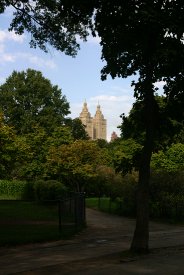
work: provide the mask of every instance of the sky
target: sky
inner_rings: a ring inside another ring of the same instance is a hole
[[[25,71],[29,68],[40,71],[42,72],[43,76],[49,79],[53,85],[57,85],[62,91],[70,105],[70,117],[74,118],[79,116],[85,100],[87,103],[89,111],[93,117],[96,111],[97,104],[99,103],[103,114],[107,122],[107,140],[110,140],[111,134],[114,130],[120,136],[120,132],[117,126],[121,124],[121,120],[120,115],[123,113],[128,114],[135,100],[133,97],[133,89],[131,86],[131,82],[133,78],[124,79],[120,78],[113,79],[109,76],[106,81],[101,81],[100,76],[100,72],[105,63],[101,59],[101,48],[99,44],[99,39],[89,38],[88,43],[81,43],[81,49],[76,57],[74,58],[67,56],[51,47],[48,48],[49,52],[45,53],[38,48],[33,50],[29,45],[30,36],[27,32],[21,36],[16,35],[12,32],[8,32],[8,29],[11,18],[12,10],[8,9],[5,14],[1,15],[0,36],[0,84],[3,84],[13,71]]]

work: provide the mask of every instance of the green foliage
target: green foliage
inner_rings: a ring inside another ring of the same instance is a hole
[[[14,9],[14,15],[10,26],[10,30],[14,30],[16,33],[21,34],[27,31],[31,33],[31,37],[30,46],[34,48],[37,46],[41,48],[42,50],[47,51],[47,45],[50,44],[58,50],[63,52],[69,55],[75,56],[77,51],[80,47],[80,46],[77,40],[77,36],[86,41],[86,38],[89,33],[89,27],[91,26],[94,6],[90,3],[81,1],[80,2],[70,1],[66,1],[62,2],[62,7],[60,2],[56,1],[45,1],[35,0],[34,3],[30,0],[25,1],[21,1],[1,3],[0,6],[0,11],[3,12],[5,8],[11,5]]]
[[[56,148],[63,144],[68,144],[73,142],[72,130],[70,126],[66,126],[65,123],[69,120],[64,118],[69,112],[69,105],[64,96],[62,96],[61,91],[57,86],[52,86],[49,80],[44,78],[40,72],[29,69],[25,72],[13,72],[11,76],[6,80],[5,84],[0,86],[0,110],[4,111],[0,115],[0,151],[1,155],[0,168],[1,179],[14,179],[12,178],[30,180],[44,177],[44,171],[47,154],[50,148],[54,146]]]
[[[47,181],[41,180],[34,182],[30,182],[14,180],[13,181],[5,180],[0,180],[0,195],[1,199],[27,199],[48,200],[53,200],[60,199],[67,196],[67,188],[60,182],[53,180],[49,180]]]
[[[85,129],[85,126],[84,126],[79,118],[74,118],[76,119],[68,119],[66,123],[70,128],[71,130],[72,136],[74,140],[88,140],[89,138],[89,137]]]
[[[99,198],[93,197],[91,198],[87,198],[86,201],[86,206],[90,208],[95,209],[108,213],[113,214],[118,214],[117,207],[117,203],[114,201],[110,201],[112,200],[108,197],[103,197]]]
[[[70,127],[65,125],[61,125],[63,126],[59,126],[55,128],[54,128],[53,132],[48,136],[46,142],[45,141],[46,146],[46,150],[51,147],[58,147],[62,145],[63,144],[68,144],[72,143],[74,139]]]
[[[132,174],[126,174],[123,178],[120,174],[116,174],[112,171],[109,171],[103,168],[104,169],[100,171],[107,172],[101,175],[101,181],[97,184],[91,185],[91,194],[89,194],[89,199],[87,201],[87,206],[94,208],[99,208],[100,210],[126,216],[135,216],[136,208],[136,194],[138,177],[137,173],[133,172]],[[98,199],[92,198],[91,199],[90,195],[98,197]],[[102,188],[99,193],[98,190],[99,187]],[[105,177],[107,177],[106,182]],[[104,183],[105,180],[105,185]]]
[[[11,170],[15,163],[19,151],[16,145],[17,137],[13,128],[9,126],[7,126],[4,122],[3,115],[4,114],[0,113],[0,156],[1,154],[0,163],[0,179],[4,178],[8,178],[10,175]]]
[[[113,161],[116,171],[120,172],[120,171],[124,174],[125,174],[132,171],[134,169],[138,169],[140,164],[140,157],[142,149],[142,145],[141,145],[131,138],[126,140],[121,140],[116,144],[117,143],[114,144],[112,153],[113,155]]]
[[[85,191],[88,196],[95,196],[99,197],[106,196],[113,198],[115,196],[116,198],[116,194],[118,191],[118,187],[120,182],[121,184],[121,176],[120,174],[116,174],[114,169],[113,168],[106,165],[101,165],[97,167],[96,172],[96,176],[91,179],[85,187]]]
[[[150,185],[150,211],[152,217],[163,218],[178,220],[184,220],[184,187],[183,183],[184,179],[184,175],[183,171],[167,172],[169,171],[162,171],[152,172],[151,176]]]
[[[136,212],[136,195],[138,179],[138,174],[134,172],[135,173],[125,175],[122,180],[121,191],[121,192],[118,197],[119,199],[119,210],[121,214],[121,215],[128,216],[135,216]]]
[[[164,170],[170,172],[178,171],[180,170],[184,170],[184,144],[178,143],[176,144],[174,144],[165,151],[160,151],[157,153],[153,154],[151,164],[152,168],[156,170]]]
[[[55,180],[49,180],[45,181],[43,180],[39,180],[34,183],[34,186],[35,196],[37,200],[42,200],[40,201],[49,200],[55,200],[64,198],[67,194],[67,190],[65,186],[62,183]]]
[[[32,189],[28,182],[24,181],[14,180],[0,180],[0,196],[3,198],[9,199],[10,198],[17,199],[17,198],[21,199],[22,198],[24,199],[29,197],[30,198],[33,194]]]
[[[18,134],[24,134],[32,132],[35,127],[39,126],[43,127],[46,133],[51,133],[54,129],[54,128],[63,124],[65,120],[64,117],[69,114],[69,105],[64,95],[63,97],[61,91],[57,86],[52,86],[49,80],[43,77],[41,72],[29,69],[25,72],[18,72],[14,71],[10,77],[6,80],[5,84],[0,86],[0,108],[3,112],[5,120],[7,124],[14,127]]]
[[[180,112],[180,118],[176,117],[172,109],[172,114],[171,111],[172,103],[164,96],[160,96],[156,95],[155,98],[157,102],[158,106],[158,117],[156,118],[157,122],[157,135],[155,139],[155,146],[154,150],[160,150],[165,148],[171,145],[175,141],[179,142],[182,141],[182,132],[184,128],[182,123],[180,122],[182,115]],[[144,104],[143,100],[138,99],[133,105],[132,109],[130,111],[128,117],[123,114],[121,115],[122,123],[119,127],[121,131],[121,135],[122,139],[127,139],[131,138],[140,144],[144,145],[145,133],[145,124],[146,118]]]
[[[69,127],[62,125],[64,126],[56,127],[50,135],[48,135],[43,127],[37,127],[39,126],[34,127],[33,131],[23,136],[18,136],[16,141],[16,145],[19,150],[19,154],[16,161],[15,166],[12,172],[12,177],[15,177],[21,179],[34,180],[32,179],[44,178],[44,171],[45,167],[46,159],[49,149],[55,146],[55,149],[63,144],[67,144],[72,142],[73,140]]]
[[[107,150],[99,148],[95,142],[88,140],[78,140],[68,145],[62,145],[59,147],[54,147],[50,148],[47,156],[47,160],[45,172],[46,177],[50,178],[61,179],[69,185],[73,189],[77,191],[84,191],[84,185],[86,185],[88,181],[95,177],[97,173],[96,172],[97,167],[104,164],[108,164],[110,161],[110,157]]]

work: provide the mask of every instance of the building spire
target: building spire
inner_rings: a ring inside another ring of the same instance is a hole
[[[83,106],[81,114],[80,112],[80,117],[79,117],[84,125],[86,126],[86,130],[89,136],[92,140],[99,139],[105,139],[106,141],[106,131],[107,123],[105,118],[104,120],[104,117],[100,108],[99,100],[96,111],[94,118],[93,116],[92,118],[90,113],[89,113],[86,100],[85,99]]]

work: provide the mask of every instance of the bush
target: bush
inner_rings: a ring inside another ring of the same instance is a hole
[[[67,188],[60,182],[55,180],[49,180],[45,181],[43,180],[39,180],[34,183],[34,188],[35,196],[37,200],[53,200],[60,199],[66,196],[67,192]]]
[[[121,192],[118,199],[119,203],[120,211],[121,214],[127,216],[135,216],[136,210],[136,199],[137,181],[137,173],[131,173],[133,174],[128,174],[123,177],[122,181],[122,185]]]
[[[13,180],[0,180],[0,194],[1,198],[8,199],[25,199],[30,198],[31,195],[33,195],[33,188],[31,184],[25,181]]]
[[[183,185],[184,179],[184,173],[183,171],[177,172],[172,172],[160,171],[158,172],[152,172],[151,176],[150,185],[150,214],[152,217],[156,217],[169,218],[180,220],[184,218],[184,183]]]

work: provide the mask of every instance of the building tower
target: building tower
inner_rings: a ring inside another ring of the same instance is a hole
[[[88,134],[88,135],[91,139],[93,136],[93,120],[89,111],[88,112],[87,104],[85,101],[83,107],[82,112],[81,112],[79,117],[83,125],[85,125],[86,129],[85,129]]]
[[[100,106],[98,103],[97,108],[95,115],[93,119],[93,139],[105,139],[106,141],[106,119],[104,119],[104,117],[101,111]]]
[[[86,127],[86,131],[91,139],[93,140],[100,139],[105,139],[106,141],[107,129],[107,122],[102,113],[99,104],[97,106],[96,112],[94,118],[92,117],[91,116],[90,112],[88,111],[87,104],[88,103],[84,102],[83,108],[81,113],[79,117],[82,122]]]

